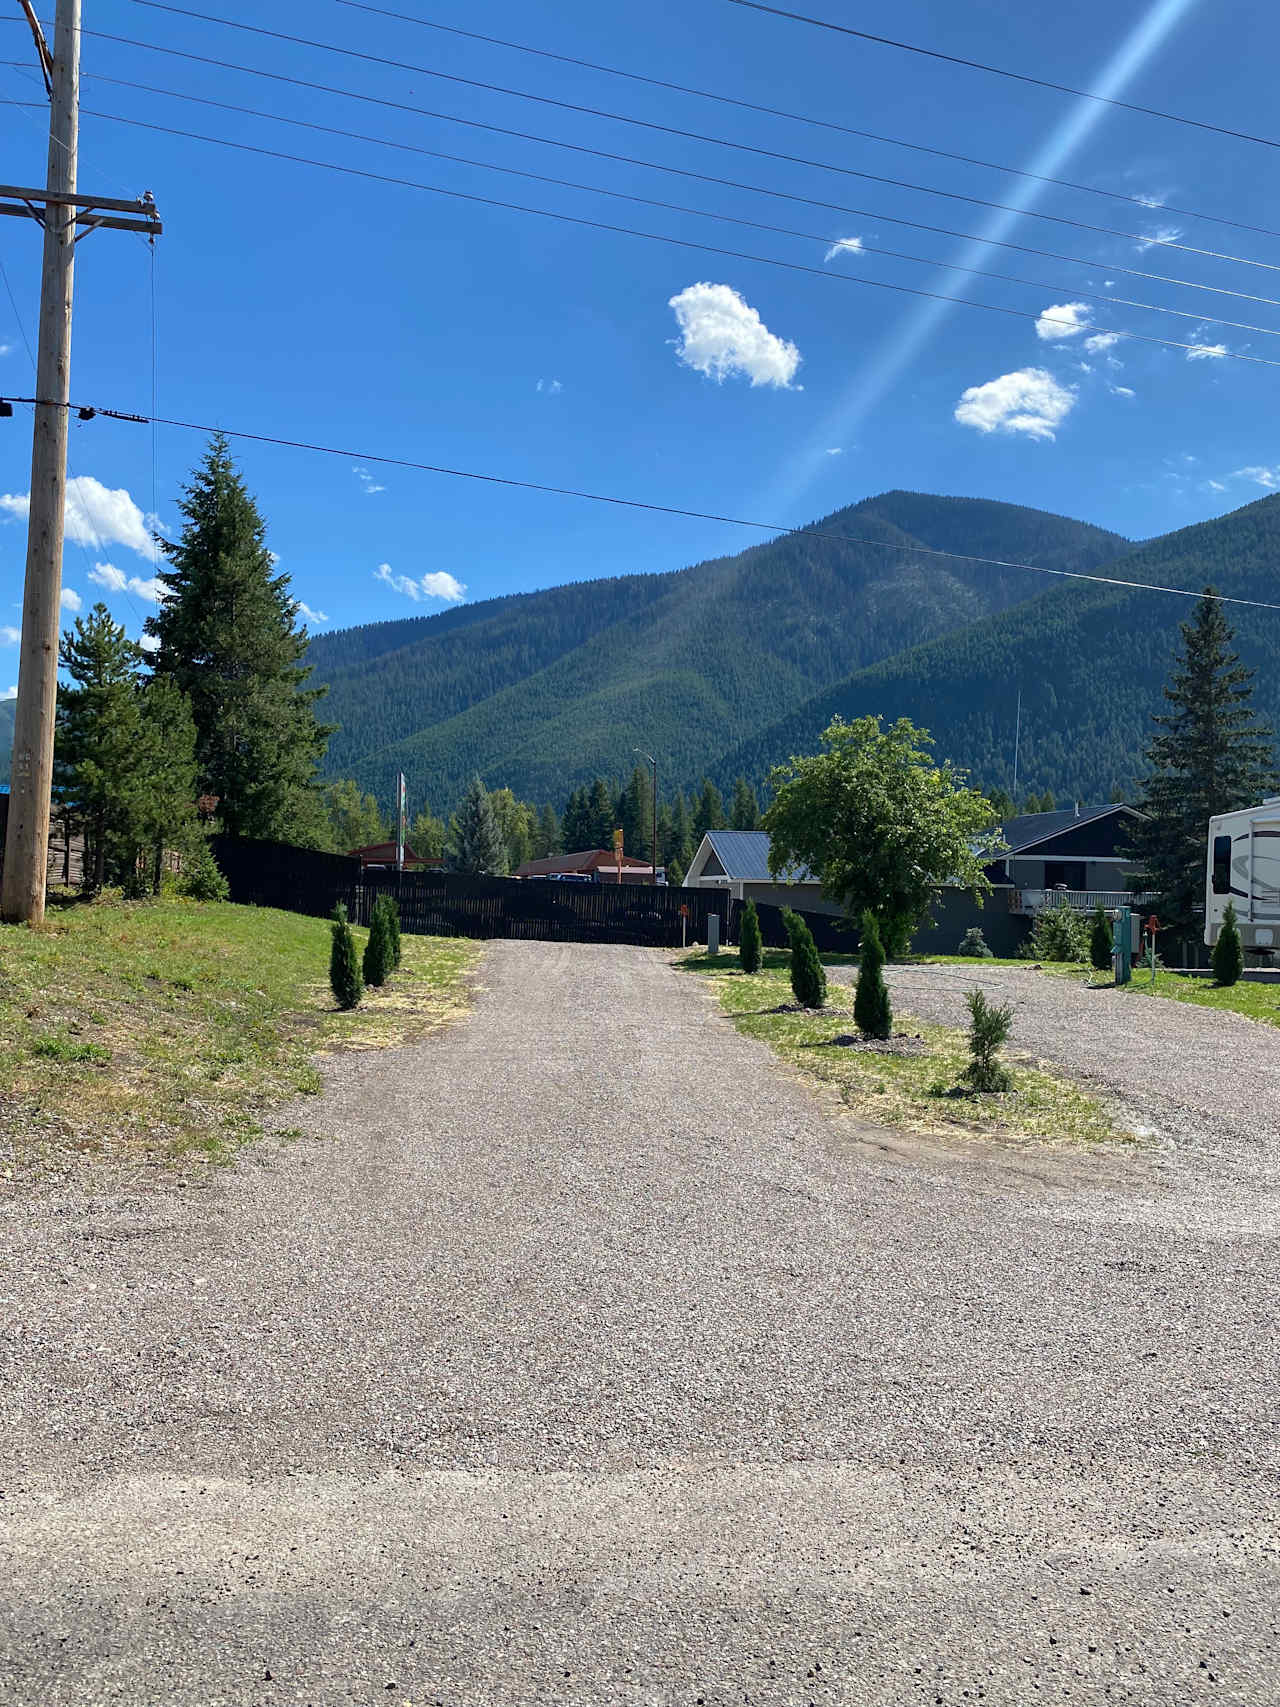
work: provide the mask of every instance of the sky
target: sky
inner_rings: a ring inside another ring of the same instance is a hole
[[[289,43],[132,0],[85,0],[80,192],[156,196],[163,237],[94,232],[78,248],[71,392],[75,401],[338,448],[337,456],[232,439],[303,617],[318,632],[577,579],[676,568],[756,542],[754,531],[396,467],[381,456],[791,527],[893,487],[1002,499],[1079,517],[1140,539],[1224,512],[1280,486],[1275,369],[1234,357],[1279,359],[1280,237],[1239,227],[1279,225],[1277,150],[848,37],[720,0],[660,0],[628,9],[575,0],[384,0],[403,20],[337,0],[202,1],[200,9],[366,56]],[[1079,0],[1074,8],[977,0],[810,0],[798,10],[1053,81],[1265,136],[1273,131],[1280,16],[1243,0]],[[202,433],[98,419],[73,423],[64,600],[69,618],[101,598],[134,635],[156,606],[154,529],[173,535],[180,487],[204,449]],[[0,421],[0,698],[14,681],[29,487],[30,410]],[[0,232],[0,393],[30,396],[40,257],[36,225],[9,218]],[[27,26],[10,3],[0,84],[7,179],[43,183],[46,119]],[[174,128],[353,168],[362,177],[172,134]],[[637,81],[647,76],[802,116],[779,117]],[[544,50],[542,57],[422,25],[422,19]],[[248,67],[368,96],[364,101],[253,75]],[[544,56],[557,53],[634,73],[629,79]],[[1065,189],[999,167],[1074,181]],[[577,225],[494,202],[571,215]],[[967,276],[960,265],[1030,281]]]

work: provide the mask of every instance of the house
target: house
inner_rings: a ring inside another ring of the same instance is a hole
[[[983,868],[993,888],[981,908],[966,889],[942,885],[930,915],[913,936],[911,947],[921,953],[953,953],[966,930],[978,925],[996,956],[1013,956],[1030,934],[1038,911],[1063,904],[1090,911],[1100,902],[1106,909],[1150,903],[1151,896],[1130,893],[1126,883],[1136,869],[1123,852],[1129,828],[1142,815],[1123,803],[1019,816],[998,826],[1006,851]],[[769,836],[763,831],[723,831],[707,832],[696,851],[684,882],[691,887],[728,889],[735,900],[790,907],[800,912],[840,915],[843,909],[821,895],[819,880],[803,866],[784,870],[775,881],[768,870]]]
[[[393,840],[370,844],[349,851],[349,855],[360,859],[362,871],[368,869],[397,869],[398,844]],[[441,858],[421,858],[406,844],[404,850],[404,871],[442,870],[444,862]]]
[[[654,875],[652,864],[623,853],[620,875],[617,854],[611,849],[592,849],[524,861],[513,875],[519,879],[557,878],[568,877],[608,883],[651,883]],[[665,874],[662,867],[658,867],[658,881],[665,884]]]

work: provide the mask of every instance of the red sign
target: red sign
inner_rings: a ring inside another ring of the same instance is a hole
[[[1156,915],[1153,914],[1147,919],[1145,927],[1148,932],[1153,934],[1162,928]]]
[[[679,910],[680,916],[687,919],[690,915],[690,910],[688,904],[682,904]]]

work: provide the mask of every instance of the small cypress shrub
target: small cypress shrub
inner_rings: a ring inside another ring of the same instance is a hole
[[[892,1011],[889,993],[883,977],[884,951],[876,918],[869,910],[863,914],[859,970],[854,1003],[854,1019],[860,1033],[866,1037],[888,1039],[892,1031]]]
[[[391,955],[392,949],[389,918],[383,897],[379,896],[371,911],[369,933],[363,957],[363,978],[366,985],[378,987],[384,984],[391,970]]]
[[[825,1005],[827,988],[825,971],[821,964],[811,931],[805,921],[797,915],[793,915],[796,921],[791,933],[791,985],[796,1001],[806,1008],[819,1009]]]
[[[1234,903],[1229,900],[1225,912],[1222,926],[1212,952],[1212,965],[1217,983],[1221,986],[1232,986],[1238,981],[1243,970],[1243,948]]]
[[[762,936],[755,901],[748,898],[743,909],[740,931],[739,954],[742,968],[745,973],[752,974],[758,971],[761,962]]]
[[[398,903],[395,897],[388,894],[383,898],[387,916],[391,951],[390,970],[394,971],[400,969],[402,956],[401,937],[401,926]]]
[[[1096,907],[1093,919],[1090,938],[1090,958],[1093,968],[1100,971],[1110,970],[1112,966],[1113,942],[1113,933],[1111,924],[1106,915],[1103,905],[1100,901]]]
[[[972,1088],[981,1092],[1002,1092],[1011,1089],[1012,1078],[1008,1070],[998,1058],[998,1052],[1008,1038],[1014,1013],[1011,1006],[991,1006],[981,988],[967,992],[966,999],[971,1017],[969,1044],[971,1060],[963,1075]]]
[[[348,1010],[357,1006],[363,994],[363,981],[354,938],[348,920],[345,906],[340,903],[335,907],[333,920],[330,965],[330,983],[338,1008]]]
[[[964,957],[987,958],[994,958],[992,951],[986,942],[980,927],[974,926],[967,929],[958,946],[957,954]]]

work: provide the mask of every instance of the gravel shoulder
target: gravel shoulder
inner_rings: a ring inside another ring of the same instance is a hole
[[[1176,1168],[1159,1149],[1009,1156],[980,1146],[912,1146],[839,1118],[721,1015],[701,983],[652,951],[513,943],[490,947],[472,1016],[418,1046],[331,1062],[325,1095],[281,1116],[308,1137],[257,1151],[201,1188],[118,1186],[9,1196],[0,1218],[0,1702],[41,1703],[630,1702],[1024,1703],[1031,1700],[1258,1704],[1273,1688],[1280,1581],[1274,1352],[1278,1297],[1275,1199],[1244,1191],[1274,1169],[1277,1135],[1216,1126],[1178,1140]],[[1249,1153],[1222,1214],[1208,1213],[1227,1154]],[[901,985],[903,1006],[957,1000],[944,989]],[[1224,1020],[1153,1001],[1172,1026]]]

